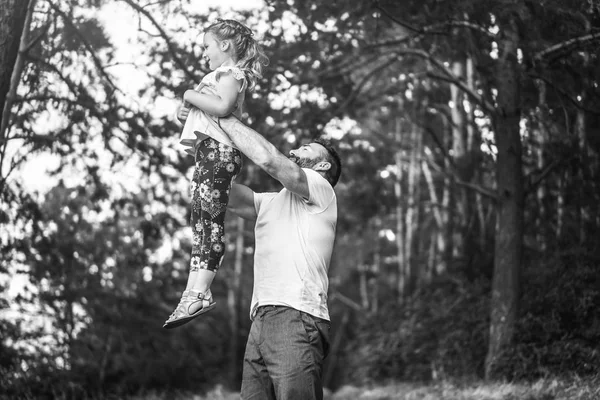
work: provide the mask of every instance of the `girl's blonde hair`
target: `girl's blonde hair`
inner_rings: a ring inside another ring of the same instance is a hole
[[[252,92],[257,82],[262,76],[263,67],[269,64],[269,60],[263,50],[261,45],[254,39],[252,30],[237,21],[228,19],[218,19],[217,22],[209,26],[206,30],[214,35],[220,40],[230,40],[233,44],[238,61],[237,64],[245,74],[247,81],[247,88]]]

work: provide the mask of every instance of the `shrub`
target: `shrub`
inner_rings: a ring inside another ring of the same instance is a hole
[[[521,317],[516,325],[515,346],[503,357],[502,366],[507,377],[522,379],[530,379],[567,373],[582,376],[590,376],[600,372],[600,316],[597,311],[600,307],[600,278],[593,260],[583,260],[579,257],[564,257],[549,261],[543,260],[525,271],[524,278],[524,290],[521,299]]]
[[[391,300],[375,315],[371,315],[356,324],[358,330],[346,349],[348,376],[351,381],[364,383],[391,379],[412,380],[427,380],[454,377],[475,376],[481,371],[486,349],[486,342],[488,311],[487,290],[484,284],[477,283],[466,286],[456,281],[443,280],[435,283],[401,306]]]

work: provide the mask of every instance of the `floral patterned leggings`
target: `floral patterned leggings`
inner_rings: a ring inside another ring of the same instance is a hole
[[[224,225],[227,205],[232,182],[241,169],[242,165],[241,153],[236,149],[210,138],[206,138],[200,142],[195,151],[195,168],[190,187],[191,193],[191,224],[193,237],[190,266],[190,271],[197,271],[202,268],[217,272],[223,257],[225,248],[224,237]]]

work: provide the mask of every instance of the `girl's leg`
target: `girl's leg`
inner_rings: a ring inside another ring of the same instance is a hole
[[[202,231],[199,262],[192,289],[201,293],[207,293],[223,258],[225,249],[224,232],[225,218],[229,194],[233,180],[241,168],[241,155],[239,151],[209,138],[202,141],[197,153],[197,160],[202,159],[198,183],[197,196],[193,198],[193,209],[200,208],[199,221],[195,222]],[[195,312],[192,308],[189,312]]]
[[[190,209],[190,224],[192,231],[192,247],[190,260],[189,273],[185,289],[181,295],[181,299],[175,310],[167,320],[163,327],[169,329],[173,327],[179,326],[181,321],[189,317],[189,305],[192,301],[191,296],[197,297],[197,293],[192,292],[193,287],[199,273],[202,256],[202,247],[204,232],[202,222],[202,211],[200,205],[200,186],[203,164],[202,153],[198,147],[195,157],[195,166],[193,176],[190,185],[191,206]]]
[[[202,213],[199,201],[200,197],[199,193],[203,160],[201,156],[199,157],[195,156],[195,166],[190,188],[191,205],[190,208],[190,224],[192,231],[192,245],[188,279],[186,285],[186,291],[192,290],[199,271],[200,261],[202,257],[202,245],[204,233],[201,221],[201,215]],[[199,148],[197,150],[197,154],[200,153]]]

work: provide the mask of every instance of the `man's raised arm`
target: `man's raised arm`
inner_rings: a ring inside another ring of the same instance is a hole
[[[228,210],[242,218],[253,221],[258,217],[254,206],[254,193],[251,189],[244,185],[233,183],[229,197],[228,206]]]
[[[229,116],[228,118],[219,118],[219,123],[222,128],[229,136],[237,148],[262,169],[274,178],[281,182],[285,188],[305,198],[309,198],[309,191],[307,179],[304,171],[295,163],[275,148],[275,146],[254,130],[246,126],[235,117]]]

